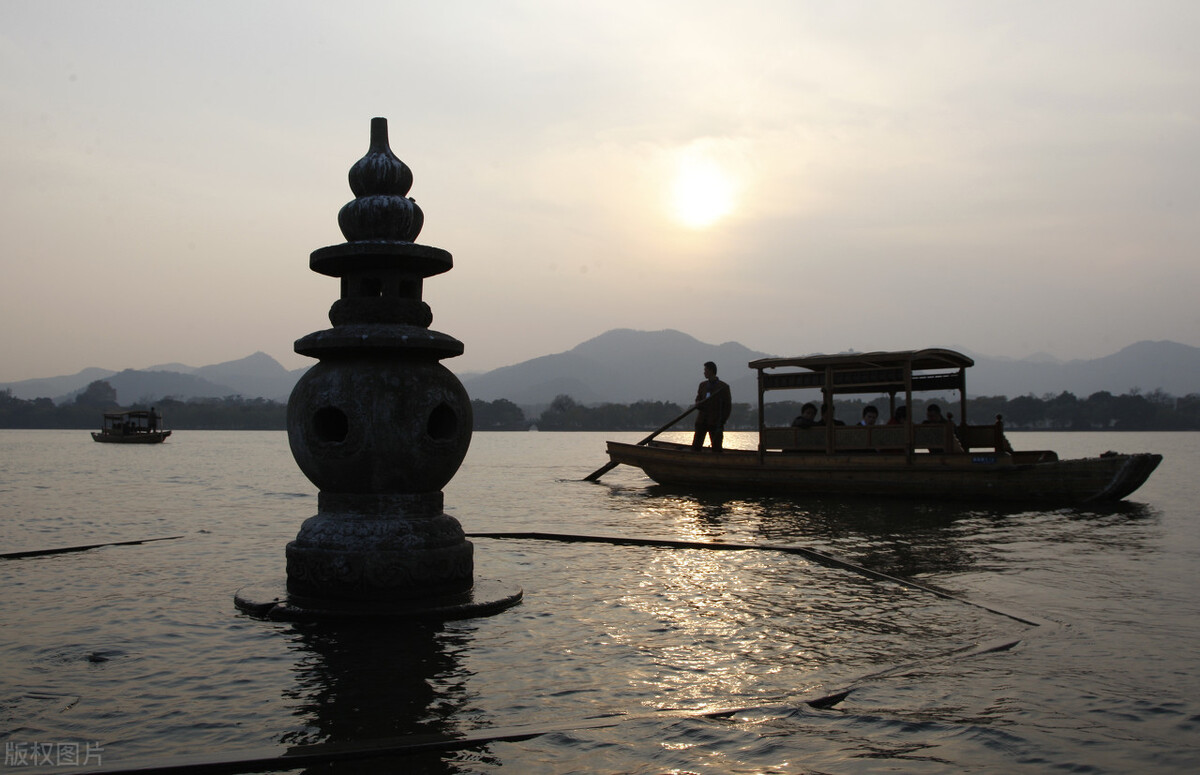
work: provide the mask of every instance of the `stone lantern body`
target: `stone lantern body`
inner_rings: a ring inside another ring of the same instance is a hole
[[[294,605],[305,601],[394,602],[429,599],[470,590],[473,584],[473,549],[457,520],[443,512],[442,488],[451,480],[465,457],[471,437],[472,415],[469,397],[458,379],[439,362],[464,352],[459,340],[429,329],[433,314],[422,298],[423,279],[452,269],[452,257],[447,251],[415,243],[424,221],[422,211],[408,195],[413,179],[409,168],[390,151],[386,119],[374,118],[369,152],[350,169],[348,181],[356,198],[343,207],[337,220],[347,242],[312,252],[310,269],[340,279],[341,293],[328,314],[333,327],[298,339],[295,352],[320,359],[297,383],[288,403],[287,424],[290,448],[301,470],[319,489],[318,513],[304,522],[295,540],[287,544],[287,592]]]

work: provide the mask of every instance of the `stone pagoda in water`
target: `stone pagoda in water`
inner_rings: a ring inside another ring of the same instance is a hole
[[[453,618],[491,613],[519,602],[521,591],[474,578],[473,549],[457,519],[444,513],[442,488],[453,478],[467,453],[473,427],[470,400],[460,381],[440,361],[463,353],[462,342],[431,329],[432,311],[422,300],[422,280],[452,269],[451,253],[415,242],[423,225],[423,212],[408,194],[413,181],[411,170],[390,150],[386,118],[373,118],[369,152],[349,169],[349,184],[356,198],[341,209],[337,220],[347,242],[313,251],[309,260],[312,271],[340,279],[340,297],[328,312],[333,327],[298,339],[294,351],[320,360],[298,381],[288,402],[287,425],[291,450],[302,472],[319,488],[318,513],[304,522],[295,540],[287,544],[287,593],[275,595],[272,590],[240,590],[235,600],[244,611],[275,619],[334,618],[387,615]]]

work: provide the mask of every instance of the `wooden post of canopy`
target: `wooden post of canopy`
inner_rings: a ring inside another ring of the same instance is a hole
[[[834,440],[833,391],[833,368],[830,364],[824,367],[824,377],[822,418],[825,423],[826,454],[832,454],[834,450]]]
[[[764,372],[763,368],[757,368],[758,406],[758,427],[759,437],[758,450],[760,463],[764,460],[765,446],[763,432],[765,428]]]
[[[965,367],[960,367],[958,371],[960,400],[960,431],[959,435],[964,443],[962,444],[964,452],[969,452],[969,428],[967,416],[967,399],[965,387]]]
[[[910,356],[905,362],[903,366],[905,388],[906,424],[906,458],[909,463],[913,462],[915,439],[915,434],[913,420],[912,389],[912,360]]]

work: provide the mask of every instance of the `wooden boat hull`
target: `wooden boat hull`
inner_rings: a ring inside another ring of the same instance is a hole
[[[104,443],[139,444],[150,444],[161,443],[173,432],[169,430],[157,431],[127,434],[112,434],[100,432],[92,432],[91,435],[94,441]]]
[[[749,490],[759,492],[907,497],[912,498],[1011,502],[1022,501],[1078,503],[1122,500],[1142,485],[1161,461],[1161,454],[1109,454],[1094,458],[1060,460],[1052,453],[1029,452],[1009,454],[989,452],[950,454],[916,454],[912,456],[881,454],[818,454],[728,449],[717,454],[708,448],[696,450],[686,445],[659,442],[637,445],[609,441],[607,450],[611,461],[639,468],[659,484],[697,489]]]

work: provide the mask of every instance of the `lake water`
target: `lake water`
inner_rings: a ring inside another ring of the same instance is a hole
[[[1047,511],[1029,508],[685,494],[661,490],[633,469],[618,467],[595,484],[577,481],[605,462],[604,438],[638,441],[644,434],[478,433],[458,477],[445,489],[447,508],[469,533],[526,531],[766,545],[795,544],[942,590],[948,597],[771,549],[739,551],[475,537],[476,575],[523,587],[523,603],[496,616],[437,625],[303,626],[254,620],[234,609],[236,589],[285,579],[284,546],[316,508],[316,490],[295,467],[283,432],[180,432],[154,448],[96,444],[82,431],[0,431],[0,552],[174,536],[170,540],[0,561],[0,733],[6,748],[4,772],[65,772],[279,755],[308,746],[404,745],[464,737],[511,737],[515,726],[530,736],[312,768],[312,772],[718,773],[1177,772],[1200,769],[1200,605],[1195,590],[1200,574],[1200,434],[1011,434],[1017,448],[1050,448],[1069,458],[1112,450],[1161,452],[1165,461],[1144,487],[1122,504]],[[846,689],[854,691],[831,708],[807,702]],[[753,435],[733,433],[726,444],[752,447]]]

